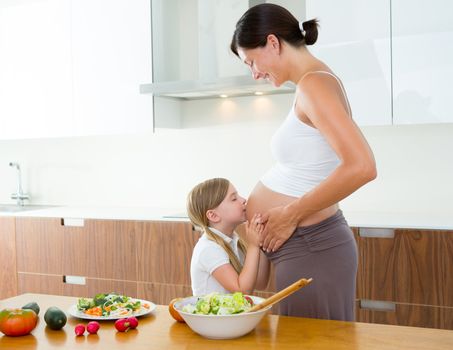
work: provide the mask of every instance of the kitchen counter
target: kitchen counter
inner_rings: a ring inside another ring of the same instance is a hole
[[[60,331],[52,331],[46,327],[43,316],[48,306],[56,306],[65,311],[76,302],[78,298],[38,294],[25,294],[0,301],[0,309],[7,307],[20,307],[29,301],[36,301],[41,307],[38,326],[30,335],[19,337],[0,336],[0,349],[81,349],[104,348],[112,350],[119,349],[229,349],[235,348],[242,349],[301,349],[352,349],[382,350],[389,349],[409,349],[414,350],[451,349],[453,342],[453,331],[433,329],[323,320],[266,315],[254,331],[243,337],[231,340],[208,340],[194,333],[187,325],[175,322],[169,314],[167,306],[159,305],[152,315],[140,318],[138,328],[124,333],[117,333],[111,321],[102,322],[98,335],[88,335],[76,337],[74,333],[74,325],[88,322],[69,317],[65,327]]]
[[[0,216],[34,217],[75,218],[117,220],[182,221],[188,221],[183,209],[147,207],[96,207],[57,206],[40,209],[36,209],[17,212],[2,212],[0,209]],[[453,230],[453,212],[418,213],[414,212],[369,212],[343,211],[348,222],[351,227],[403,228],[408,229],[420,229],[449,230]]]

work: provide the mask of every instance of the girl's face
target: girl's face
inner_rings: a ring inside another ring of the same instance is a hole
[[[281,69],[280,60],[280,43],[274,35],[269,35],[266,46],[252,49],[238,48],[237,50],[240,58],[250,69],[255,80],[260,79],[265,79],[267,80],[277,87],[285,82],[280,73]]]
[[[236,226],[246,221],[246,200],[239,195],[234,187],[230,182],[228,191],[226,196],[219,206],[214,209],[215,212],[223,224],[229,225]]]

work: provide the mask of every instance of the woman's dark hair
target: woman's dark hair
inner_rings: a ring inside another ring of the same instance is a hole
[[[237,48],[251,49],[265,46],[267,42],[267,35],[274,34],[279,40],[283,40],[293,46],[298,47],[305,45],[312,45],[316,42],[318,35],[318,21],[315,19],[303,22],[303,33],[299,27],[299,21],[286,9],[278,5],[267,3],[263,3],[250,8],[238,21],[233,36],[230,48],[234,54],[238,55]]]

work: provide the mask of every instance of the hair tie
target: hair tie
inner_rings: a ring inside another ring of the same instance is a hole
[[[301,32],[302,36],[306,37],[305,36],[305,30],[303,28],[303,22],[301,21],[299,21],[299,28]]]

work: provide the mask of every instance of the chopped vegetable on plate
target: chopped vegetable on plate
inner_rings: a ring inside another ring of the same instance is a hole
[[[150,309],[150,305],[140,300],[114,293],[110,293],[106,294],[98,294],[93,298],[78,298],[77,310],[87,315],[102,317],[114,316],[123,317],[130,316]]]

